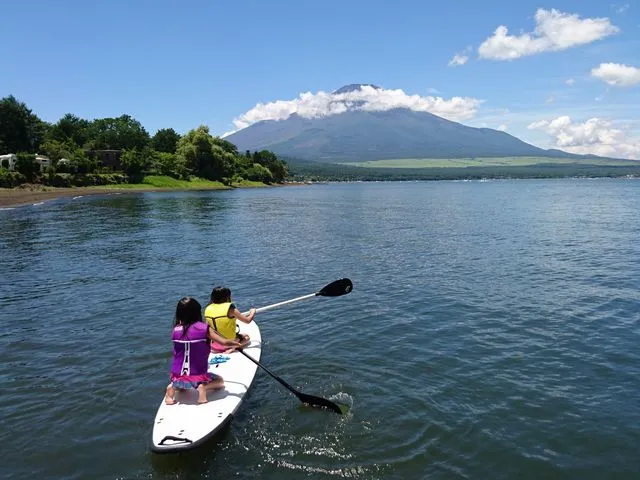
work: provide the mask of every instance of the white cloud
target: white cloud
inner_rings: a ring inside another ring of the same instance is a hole
[[[385,111],[397,108],[406,108],[414,111],[427,112],[455,121],[465,120],[473,117],[482,101],[472,97],[454,97],[447,99],[437,96],[408,95],[403,90],[379,89],[369,86],[364,86],[357,90],[337,94],[320,91],[316,93],[306,92],[301,94],[293,100],[279,100],[264,104],[260,103],[245,113],[234,119],[233,123],[237,129],[245,128],[257,122],[265,120],[283,120],[295,113],[304,118],[318,118],[342,113],[351,110],[374,111]]]
[[[555,100],[555,96],[551,95],[545,100],[545,104],[552,104]]]
[[[237,132],[238,130],[239,129],[235,129],[230,131],[224,132],[221,136],[220,134],[220,138],[224,138]]]
[[[564,50],[579,45],[587,44],[619,32],[619,28],[611,24],[609,18],[581,18],[576,14],[565,13],[554,9],[549,10],[537,9],[535,16],[536,25],[533,32],[519,35],[509,35],[507,26],[502,25],[497,28],[492,36],[488,38],[479,46],[478,51],[481,58],[496,60],[512,60],[525,56],[550,51]]]
[[[635,67],[622,64],[610,63],[601,63],[599,66],[591,70],[591,75],[605,82],[610,85],[622,87],[631,86],[640,83],[640,68]]]
[[[612,4],[611,6],[618,14],[622,14],[626,12],[629,9],[630,5],[629,3],[620,3],[618,4]]]
[[[467,55],[461,54],[455,54],[452,59],[448,62],[448,66],[459,66],[463,65],[467,62],[469,57]]]
[[[506,124],[503,124],[499,125],[496,129],[496,130],[503,131],[507,131],[508,128]]]
[[[532,122],[534,123],[529,124],[527,128],[531,130],[536,129],[540,129],[547,126],[549,122],[545,120],[541,120],[543,121]]]
[[[575,84],[575,80],[574,78],[570,78],[566,80],[565,79],[565,84],[569,86],[573,86]]]
[[[544,120],[531,123],[527,128],[531,130],[540,129],[554,137],[555,147],[572,153],[583,154],[593,154],[608,157],[640,159],[640,138],[636,137],[621,129],[615,128],[612,121],[598,118],[592,118],[582,123],[574,123],[569,116],[560,116],[550,121]]]
[[[427,92],[432,94],[436,94],[441,93],[438,89],[432,87],[428,87],[430,88],[427,88]]]

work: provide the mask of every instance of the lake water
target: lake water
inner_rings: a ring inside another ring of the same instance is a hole
[[[1,478],[127,479],[249,478],[282,479],[319,478],[396,479],[431,478],[629,478],[640,474],[640,180],[587,179],[468,182],[363,183],[207,192],[146,193],[66,199],[0,212],[0,408]],[[261,371],[237,416],[217,439],[186,455],[158,456],[149,451],[153,419],[167,381],[170,364],[170,328],[177,299],[188,294],[205,302],[213,285],[229,285],[238,307],[262,306],[314,292],[342,276],[353,279],[354,292],[341,298],[316,298],[257,315],[264,342],[262,362],[301,391],[349,403],[352,410],[344,416],[302,407],[296,398]]]

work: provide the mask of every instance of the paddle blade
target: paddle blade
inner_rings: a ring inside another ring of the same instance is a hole
[[[326,408],[335,412],[339,414],[343,414],[343,412],[339,405],[331,401],[324,398],[299,392],[297,392],[296,395],[300,400],[300,401],[309,406],[317,407]]]
[[[343,278],[335,281],[323,287],[316,295],[333,297],[347,294],[351,292],[353,287],[351,280],[347,278]]]

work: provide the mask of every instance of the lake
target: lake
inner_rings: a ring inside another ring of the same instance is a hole
[[[564,179],[457,182],[356,183],[223,191],[128,194],[55,200],[44,204],[0,211],[0,347],[2,478],[126,479],[249,478],[291,479],[306,478],[404,479],[423,478],[630,478],[640,470],[640,179]],[[149,450],[155,411],[162,400],[170,366],[170,332],[177,300],[188,294],[205,303],[213,285],[228,285],[239,308],[258,307],[312,293],[342,276],[353,280],[353,293],[337,298],[315,298],[256,315],[264,341],[262,363],[301,391],[350,404],[347,416],[308,408],[261,370],[235,419],[216,439],[187,454],[160,457]]]

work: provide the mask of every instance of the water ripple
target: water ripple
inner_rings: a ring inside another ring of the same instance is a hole
[[[216,192],[151,193],[69,199],[0,212],[0,301],[3,398],[0,437],[6,450],[0,473],[6,478],[181,478],[227,476],[250,478],[633,478],[640,469],[636,446],[640,440],[640,247],[639,182],[568,180],[358,184]],[[354,281],[354,292],[341,298],[316,298],[257,315],[264,339],[263,363],[299,390],[349,404],[350,412],[342,417],[303,407],[295,396],[261,372],[233,422],[212,442],[190,454],[160,458],[148,452],[152,420],[166,384],[170,360],[169,334],[176,301],[184,295],[195,295],[204,304],[213,285],[229,285],[240,308],[266,305],[313,292],[332,280],[348,276]]]

